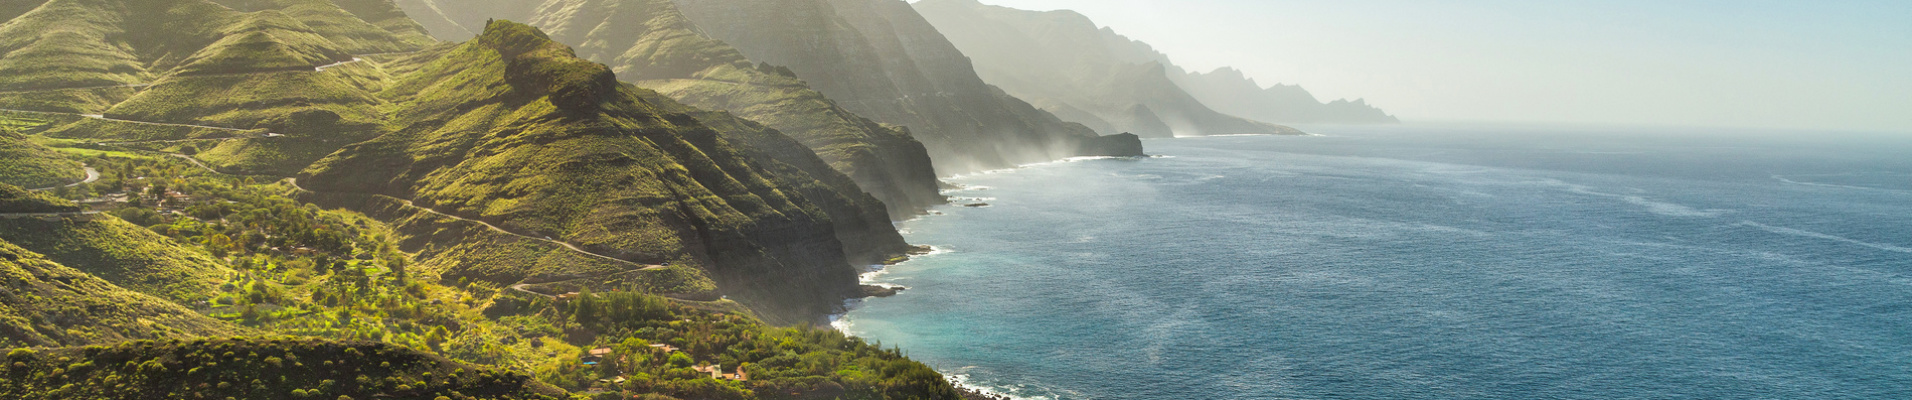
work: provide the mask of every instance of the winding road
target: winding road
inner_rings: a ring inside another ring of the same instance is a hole
[[[101,174],[95,169],[83,163],[81,164],[86,175],[85,179],[79,182],[65,185],[56,186],[41,188],[26,189],[29,191],[43,191],[57,189],[63,187],[73,187],[97,181],[101,178]]]
[[[323,72],[328,69],[345,65],[364,61],[360,58],[355,56],[350,61],[343,61],[325,65],[314,67],[315,72]]]
[[[200,168],[212,173],[222,175],[231,175],[213,169],[194,158],[188,155],[172,153],[166,153],[164,154],[183,159],[191,163]]]
[[[203,125],[153,122],[128,120],[108,118],[100,114],[87,114],[26,110],[0,108],[0,111],[36,114],[77,116],[105,121],[160,126],[177,127],[198,128],[237,132],[245,132],[252,131],[252,129],[245,129]],[[277,137],[282,135],[274,133],[266,133],[262,137]],[[222,139],[183,139],[186,140],[223,140],[232,138]]]
[[[30,93],[75,90],[101,89],[110,88],[142,88],[152,85],[149,83],[138,83],[136,84],[127,84],[107,85],[91,86],[52,88],[24,89],[0,90],[0,93]]]

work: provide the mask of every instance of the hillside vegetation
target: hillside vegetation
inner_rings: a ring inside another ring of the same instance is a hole
[[[240,331],[237,327],[203,315],[169,301],[124,289],[93,276],[53,262],[40,255],[0,240],[0,286],[6,290],[0,293],[0,347],[80,345],[117,342],[130,339],[231,334]]]
[[[198,303],[209,299],[207,294],[216,292],[216,286],[233,273],[222,261],[216,260],[206,252],[109,215],[94,218],[57,220],[25,219],[0,219],[0,239],[38,253],[53,261],[69,266],[124,288],[186,304]]]
[[[31,192],[14,185],[0,183],[0,214],[37,213],[68,213],[81,211],[81,207],[66,200],[40,193]]]
[[[140,340],[108,346],[12,351],[0,368],[10,379],[0,380],[0,396],[21,399],[180,399],[203,398],[287,399],[457,398],[462,399],[559,399],[567,397],[564,392],[514,372],[467,365],[424,352],[373,342],[339,342],[286,337]]]
[[[29,188],[51,187],[80,181],[86,177],[81,163],[70,159],[58,152],[33,142],[26,136],[6,127],[0,127],[0,184],[6,184]]]
[[[317,71],[313,67],[353,61],[355,54],[414,51],[432,43],[417,25],[394,19],[389,4],[386,11],[353,2],[384,25],[375,25],[327,0],[234,1],[224,5],[200,0],[53,0],[0,26],[0,105],[13,109],[102,114],[111,119],[179,125],[144,124],[84,119],[48,129],[50,137],[107,139],[132,142],[206,138],[190,146],[206,152],[206,160],[226,170],[249,173],[289,174],[346,144],[380,134],[379,102],[358,76],[376,71]],[[278,135],[272,141],[257,138],[269,133]],[[155,148],[187,145],[168,142]]]

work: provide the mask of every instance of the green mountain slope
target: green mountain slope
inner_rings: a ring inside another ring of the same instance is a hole
[[[0,240],[0,284],[4,290],[0,295],[0,347],[74,345],[116,342],[129,339],[161,337],[185,337],[230,334],[239,330],[224,322],[212,319],[165,300],[124,289],[93,276],[53,262],[40,255]]]
[[[304,187],[321,192],[373,193],[415,200],[419,205],[488,222],[531,237],[548,237],[636,263],[704,266],[725,292],[774,315],[822,315],[856,287],[851,260],[883,258],[907,250],[888,224],[850,224],[874,205],[812,195],[842,192],[804,187],[818,182],[795,167],[785,170],[690,115],[659,107],[661,96],[645,102],[646,91],[618,83],[607,67],[581,59],[532,27],[501,21],[488,26],[484,35],[462,45],[398,62],[391,69],[407,70],[382,93],[404,110],[393,117],[396,131],[346,149],[314,165],[300,181]],[[857,242],[846,255],[845,238]]]
[[[69,218],[54,220],[30,219],[0,219],[0,239],[45,256],[49,260],[71,267],[127,289],[186,304],[202,301],[233,271],[196,246],[189,247],[147,229],[108,215],[99,215],[88,218]]]
[[[30,141],[27,137],[7,128],[0,127],[0,183],[30,188],[49,187],[77,182],[85,178],[85,174],[80,163],[69,159],[57,152]]]
[[[56,213],[69,213],[81,211],[81,207],[71,202],[41,193],[30,192],[17,186],[0,183],[0,215],[9,214]]]
[[[981,77],[1018,97],[1026,99],[1068,119],[1080,121],[1106,133],[1130,132],[1149,137],[1195,136],[1215,134],[1288,134],[1300,131],[1222,114],[1202,104],[1171,81],[1168,72],[1152,51],[1138,51],[1147,48],[1097,26],[1086,17],[1068,10],[1040,12],[985,5],[974,0],[928,0],[915,3],[914,8],[965,54],[972,58]]]
[[[8,354],[4,372],[15,379],[0,380],[0,396],[21,399],[142,399],[183,398],[310,399],[436,398],[485,399],[555,399],[568,397],[563,391],[539,383],[526,375],[464,364],[415,350],[379,343],[290,338],[232,338],[228,339],[140,340],[102,347],[18,350]]]
[[[225,5],[201,0],[54,0],[0,25],[0,91],[0,104],[7,108],[101,114],[120,122],[84,119],[49,130],[48,136],[129,141],[196,139],[194,143],[161,143],[147,148],[177,147],[189,144],[207,161],[225,171],[288,175],[339,147],[381,134],[380,102],[365,85],[379,80],[377,69],[351,68],[355,55],[418,50],[433,41],[387,2],[343,1],[352,11],[326,0],[288,0],[232,1]],[[313,69],[324,64],[338,66],[321,72]]]
[[[402,12],[388,2],[371,0],[213,0],[221,4],[242,12],[279,11],[295,19],[352,54],[365,54],[412,51],[434,42],[419,25],[403,17]]]

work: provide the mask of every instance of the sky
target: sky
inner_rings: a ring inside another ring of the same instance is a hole
[[[1464,121],[1774,128],[1912,133],[1912,0],[1736,0],[1732,1],[1638,0],[1469,0],[1447,1],[1367,0],[1305,1],[1276,0],[980,0],[984,3],[1033,10],[1072,9],[1123,35],[1149,43],[1187,69],[1202,71],[1233,65],[1263,84],[1300,84],[1322,100],[1363,98],[1406,121]]]

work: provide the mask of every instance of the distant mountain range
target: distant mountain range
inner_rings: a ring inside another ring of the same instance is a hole
[[[1322,103],[1296,85],[1265,88],[1230,68],[1204,74],[1187,72],[1147,44],[1124,37],[1078,13],[1065,10],[1041,12],[986,5],[974,0],[923,0],[913,6],[966,55],[971,57],[983,79],[1058,116],[1108,132],[1130,132],[1153,137],[1246,134],[1296,133],[1291,129],[1271,123],[1390,123],[1399,121],[1360,100]]]

